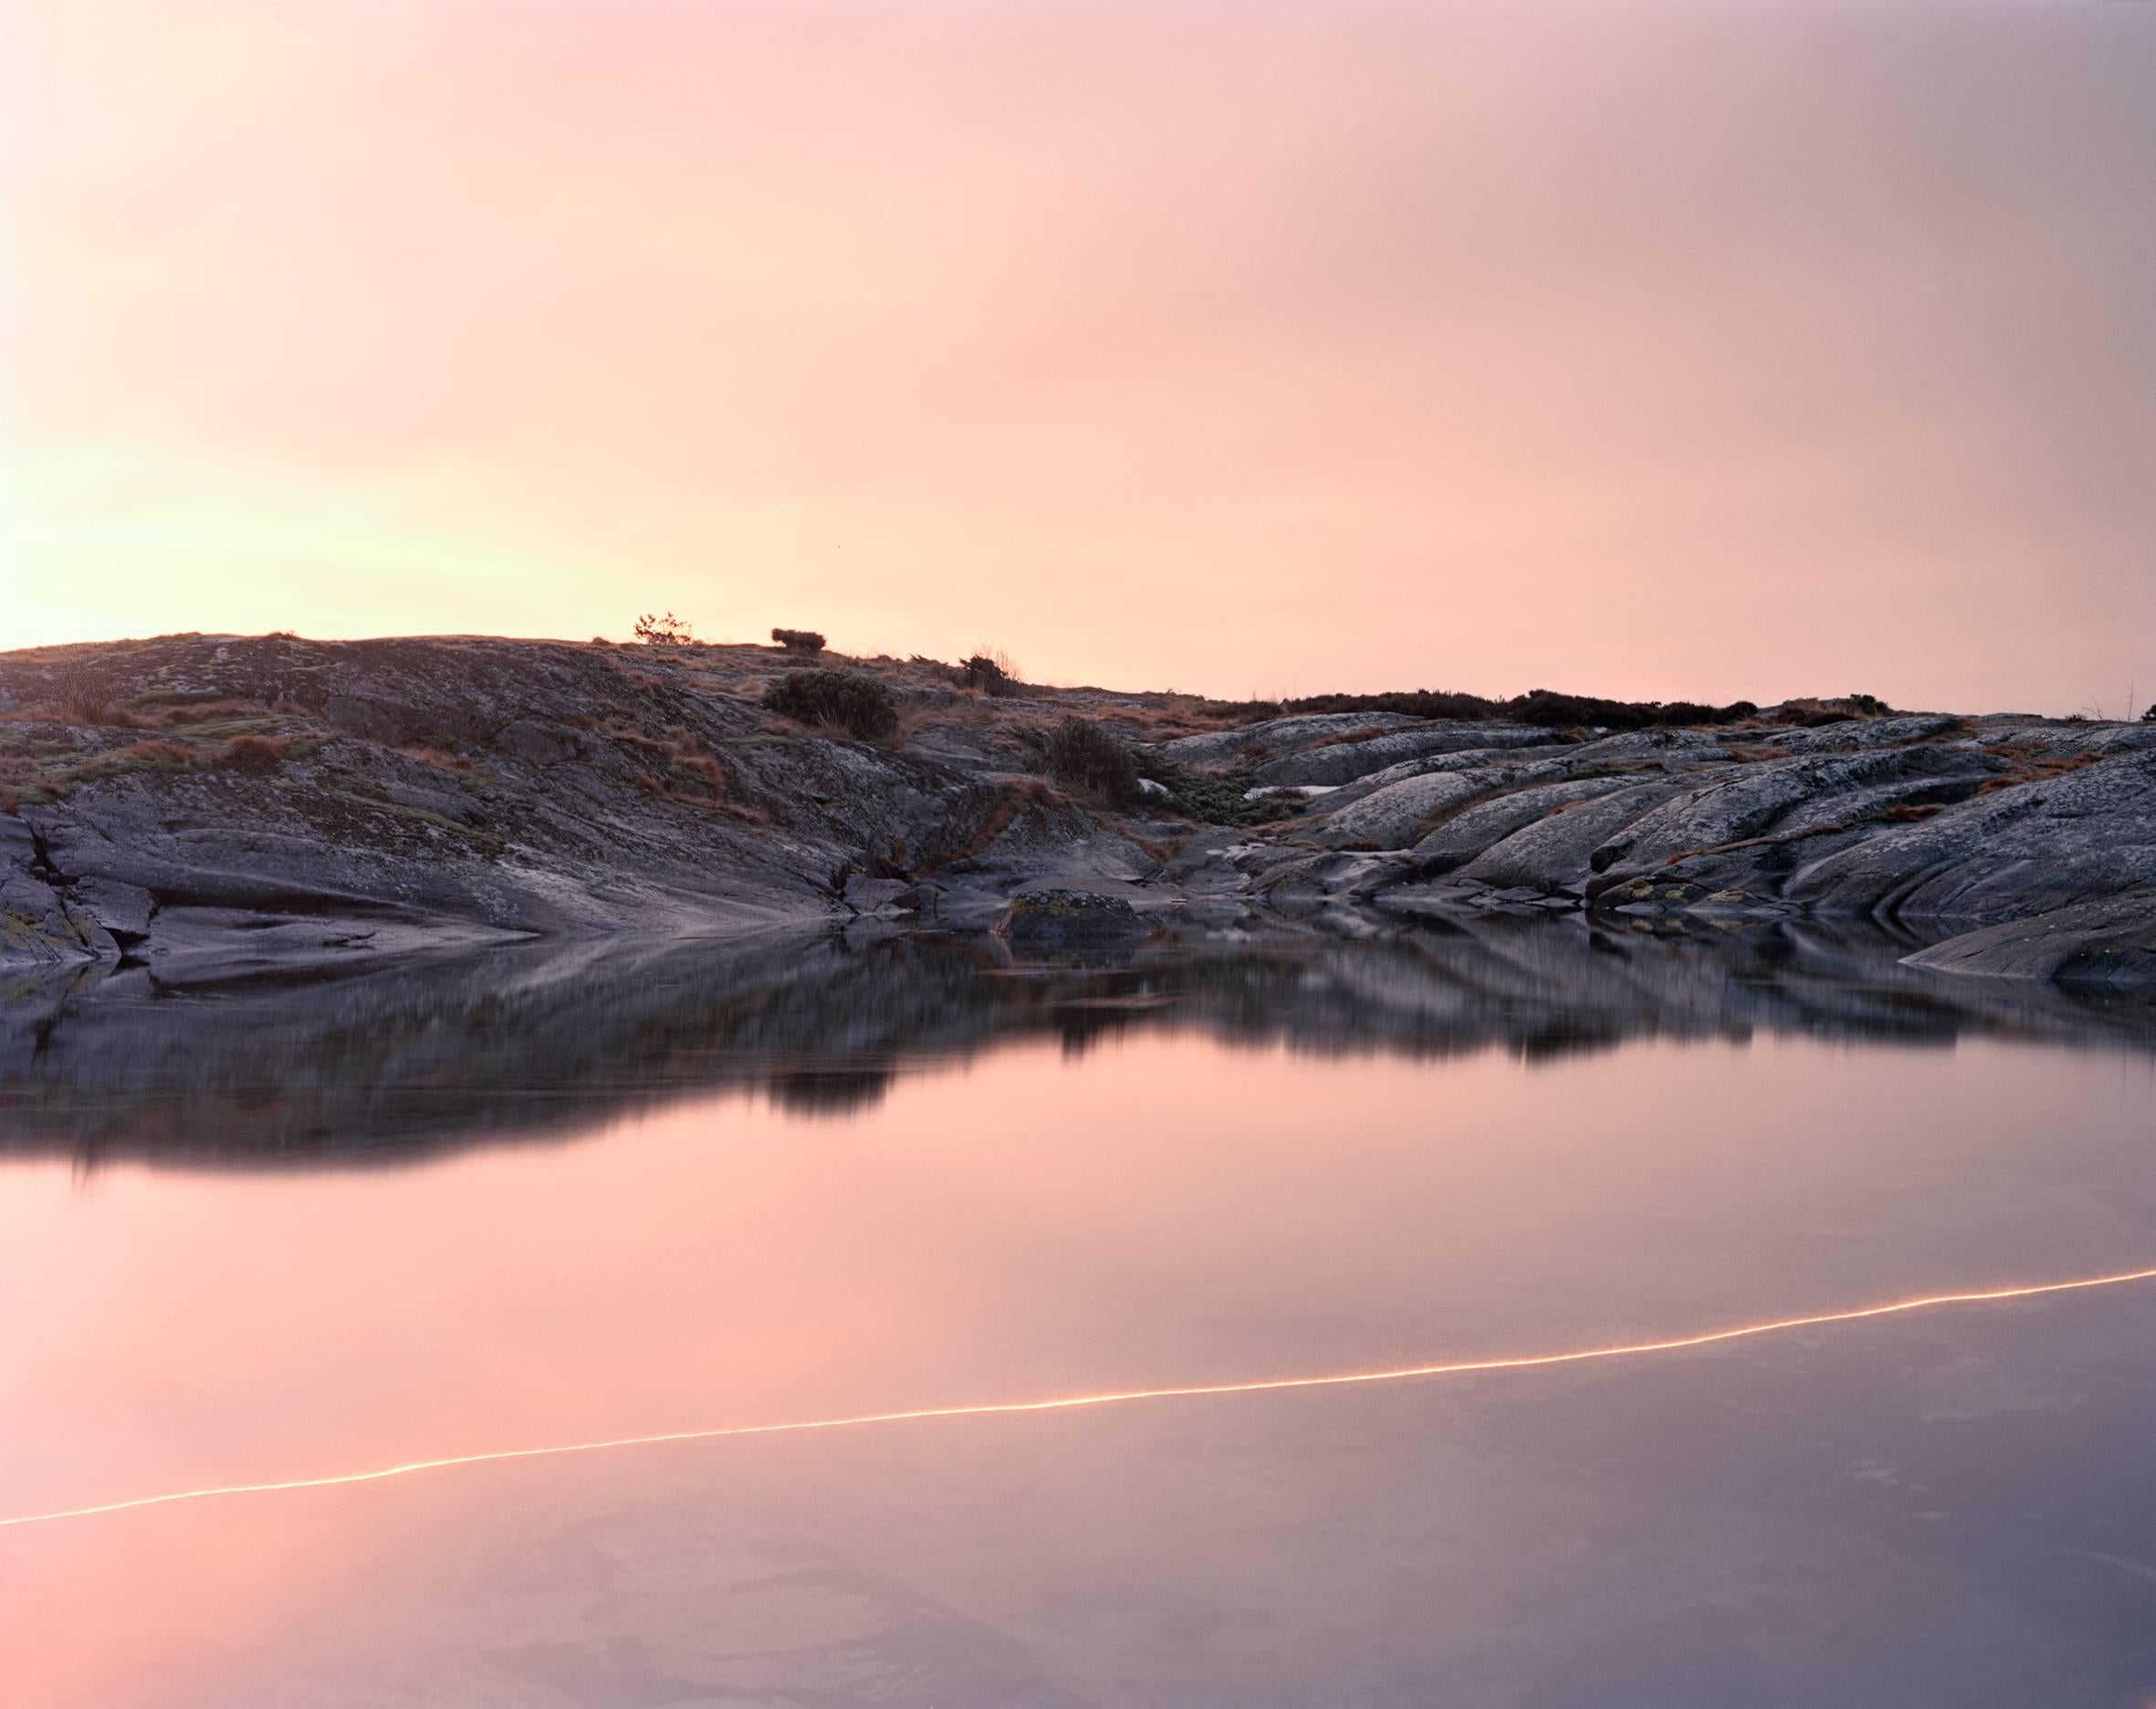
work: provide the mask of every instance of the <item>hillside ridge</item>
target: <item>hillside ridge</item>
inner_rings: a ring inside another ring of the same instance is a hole
[[[1108,899],[1054,917],[1093,936],[1372,936],[1506,914],[1575,916],[1596,930],[1678,934],[1797,917],[1879,920],[1917,936],[1916,962],[1940,970],[2156,985],[2156,725],[1894,712],[1864,697],[1764,708],[1653,707],[1535,692],[1490,717],[1471,696],[1331,697],[1326,710],[1018,683],[990,662],[843,658],[769,646],[584,644],[455,636],[357,641],[194,635],[0,654],[0,968],[183,983],[538,937],[710,937],[806,922],[874,920],[1011,936],[1057,892]]]

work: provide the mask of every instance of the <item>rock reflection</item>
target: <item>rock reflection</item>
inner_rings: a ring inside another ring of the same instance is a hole
[[[82,1168],[122,1159],[225,1167],[341,1166],[409,1159],[469,1144],[567,1137],[687,1096],[752,1087],[800,1115],[842,1118],[876,1104],[895,1075],[1021,1040],[1054,1039],[1072,1053],[1136,1030],[1193,1029],[1218,1039],[1334,1054],[1371,1052],[1428,1057],[1504,1048],[1531,1060],[1579,1054],[1648,1036],[1742,1041],[1758,1030],[1933,1046],[1971,1035],[2017,1036],[2146,1051],[2156,1045],[2156,1007],[2039,984],[1945,978],[1900,965],[1911,945],[1884,933],[1792,924],[1703,938],[1611,935],[1562,920],[1351,942],[1317,938],[1237,944],[1153,942],[1116,959],[1014,963],[986,939],[917,934],[829,934],[637,949],[530,946],[324,980],[171,991],[138,974],[84,988],[15,991],[0,1002],[0,1155],[71,1155]]]

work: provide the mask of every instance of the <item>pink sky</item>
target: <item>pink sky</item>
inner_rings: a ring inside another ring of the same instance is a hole
[[[715,640],[805,624],[849,649],[952,655],[989,643],[1041,679],[1268,694],[1415,686],[1722,698],[1865,689],[1902,704],[2066,710],[2156,700],[2156,5],[1905,4],[884,4],[870,0],[14,0],[0,15],[0,646],[185,629],[624,634],[638,610],[671,607]]]

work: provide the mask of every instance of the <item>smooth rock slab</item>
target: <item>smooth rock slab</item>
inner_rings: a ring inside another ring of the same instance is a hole
[[[1268,783],[1298,786],[1346,784],[1426,756],[1548,745],[1547,733],[1533,727],[1447,722],[1392,730],[1352,741],[1327,741],[1264,764],[1261,774]]]
[[[1293,715],[1231,729],[1174,739],[1153,746],[1153,751],[1180,765],[1225,766],[1250,756],[1288,753],[1325,739],[1362,729],[1393,729],[1423,722],[1400,713],[1352,713]]]
[[[1888,829],[1801,870],[1787,886],[1789,898],[1820,913],[1889,912],[1902,917],[1988,923],[2018,917],[2029,917],[2079,902],[2156,887],[2156,756],[2127,752],[2091,766],[1987,792],[1917,823]]]
[[[1525,886],[1546,891],[1581,892],[1592,875],[1591,858],[1597,848],[1685,787],[1682,783],[1664,781],[1639,781],[1594,799],[1558,809],[1497,842],[1459,870],[1459,876],[1477,880],[1498,888]]]
[[[2003,764],[1970,748],[1922,747],[1898,750],[1764,761],[1732,768],[1664,804],[1595,853],[1593,863],[1611,885],[1624,878],[1658,874],[1675,858],[1704,854],[1776,833],[1800,811],[1819,802],[1897,782],[1962,779],[1973,789],[2004,770]],[[1820,820],[1832,823],[1840,810],[1839,803]]]
[[[70,887],[69,899],[76,907],[117,938],[140,938],[148,935],[154,905],[151,893],[143,887],[114,879],[94,876],[82,879]]]
[[[1554,760],[1520,765],[1479,765],[1468,770],[1430,772],[1392,783],[1331,813],[1319,837],[1328,844],[1404,850],[1413,844],[1425,825],[1499,790],[1561,775],[1561,768]]]
[[[2156,986],[2156,890],[2143,890],[2061,908],[1963,934],[1905,958],[1908,965],[1935,971],[2007,978],[2043,979],[2140,989]]]
[[[1423,871],[1429,873],[1446,872],[1473,860],[1522,829],[1582,802],[1637,786],[1629,777],[1573,780],[1512,791],[1466,809],[1416,844],[1412,851]]]

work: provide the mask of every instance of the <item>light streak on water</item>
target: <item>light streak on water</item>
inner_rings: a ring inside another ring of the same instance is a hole
[[[1073,1410],[1136,1402],[1246,1395],[1544,1368],[1678,1352],[1754,1337],[1955,1306],[2003,1302],[2156,1281],[2156,1267],[2095,1276],[1933,1295],[1869,1305],[1769,1320],[1665,1338],[1548,1353],[1480,1358],[1367,1370],[1109,1391],[1036,1400],[938,1406],[811,1420],[727,1426],[552,1445],[499,1450],[411,1462],[353,1473],[177,1491],[58,1511],[0,1517],[0,1528],[33,1526],[223,1497],[271,1494],[370,1484],[421,1473],[481,1464],[671,1444],[945,1420]]]

